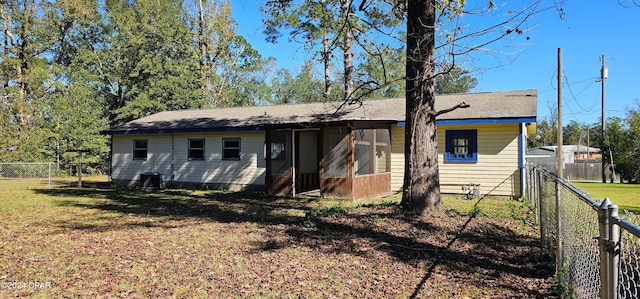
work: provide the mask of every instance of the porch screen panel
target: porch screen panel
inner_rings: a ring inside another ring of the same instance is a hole
[[[284,131],[273,131],[271,137],[270,157],[271,161],[272,169],[272,175],[277,176],[290,176],[291,158],[291,131],[286,130]]]
[[[318,138],[317,131],[308,131],[304,132],[300,132],[299,137],[299,153],[298,159],[296,163],[298,168],[300,172],[305,173],[317,173],[318,171],[317,140]]]
[[[374,165],[375,161],[371,156],[372,152],[372,143],[374,140],[374,130],[368,129],[364,129],[360,130],[355,130],[355,175],[364,175],[371,174],[375,173],[375,169]]]
[[[377,173],[385,173],[391,171],[391,156],[390,151],[391,147],[390,142],[390,134],[389,129],[376,129],[376,151]]]
[[[325,128],[323,131],[323,159],[324,177],[331,178],[346,178],[348,171],[347,165],[348,163],[348,146],[347,129],[343,127],[344,128]]]

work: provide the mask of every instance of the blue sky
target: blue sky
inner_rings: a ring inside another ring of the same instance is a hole
[[[568,0],[563,6],[564,18],[560,18],[557,10],[549,10],[535,17],[529,24],[532,29],[521,36],[508,42],[518,46],[518,54],[507,57],[514,62],[506,64],[504,59],[497,60],[491,55],[474,54],[473,66],[485,68],[484,72],[475,74],[479,82],[475,91],[480,92],[531,89],[538,89],[538,120],[549,117],[551,106],[555,107],[557,100],[557,50],[562,47],[564,72],[563,99],[563,124],[567,124],[572,120],[588,124],[597,123],[600,116],[601,102],[601,83],[596,81],[600,75],[601,56],[605,55],[608,74],[606,81],[605,111],[606,117],[616,116],[624,117],[627,107],[637,108],[640,95],[640,29],[637,25],[640,18],[640,7],[624,8],[617,0],[589,1]],[[259,7],[265,0],[232,0],[232,12],[238,26],[238,33],[242,35],[265,57],[272,56],[278,59],[278,66],[293,69],[300,66],[308,56],[299,44],[288,44],[285,37],[276,45],[265,43]],[[467,19],[467,24],[476,21]]]

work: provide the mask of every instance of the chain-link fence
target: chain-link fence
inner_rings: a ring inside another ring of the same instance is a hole
[[[55,163],[47,162],[26,162],[24,163],[0,163],[0,180],[23,179],[33,179],[34,184],[41,184],[42,182],[46,182],[47,186],[51,187],[51,178]],[[5,183],[6,188],[10,183]]]
[[[640,298],[640,233],[637,229],[640,223],[640,216],[628,211],[624,211],[628,220],[623,220],[619,225],[625,229],[621,229],[620,241],[621,239],[619,263],[619,278],[618,293],[620,294],[620,298]],[[633,231],[633,228],[637,230]]]
[[[563,298],[639,298],[640,288],[640,218],[628,212],[629,220],[618,216],[618,207],[606,199],[602,202],[597,202],[568,182],[540,167],[527,164],[527,196],[535,205],[540,226],[542,243],[556,258],[556,269]]]

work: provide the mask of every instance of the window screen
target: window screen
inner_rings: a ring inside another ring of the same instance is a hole
[[[354,130],[355,138],[355,175],[363,175],[376,173],[375,172],[374,164],[376,160],[371,158],[372,150],[372,142],[374,139],[374,130],[367,129],[363,130]]]
[[[270,156],[271,160],[285,160],[287,155],[286,154],[286,139],[287,135],[284,135],[290,132],[287,132],[284,134],[273,134],[271,140],[271,151]]]
[[[291,167],[292,163],[291,158],[291,130],[273,130],[271,137],[271,143],[270,154],[272,170],[272,175],[279,176],[289,176],[291,171]]]
[[[390,172],[390,166],[391,162],[390,155],[390,135],[388,129],[363,129],[354,131],[355,137],[355,175],[363,175]]]
[[[348,152],[348,147],[347,128],[325,128],[323,131],[323,154],[324,176],[328,178],[347,178]]]
[[[390,133],[389,129],[376,129],[376,144],[375,151],[376,149],[377,169],[377,173],[383,173],[391,171],[391,157],[390,152],[391,148],[390,139]]]

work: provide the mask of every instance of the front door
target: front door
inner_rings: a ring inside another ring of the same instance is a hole
[[[319,130],[305,130],[301,131],[295,131],[295,160],[294,164],[295,184],[295,193],[303,192],[312,190],[319,189],[320,185],[319,172]]]
[[[268,139],[268,144],[265,153],[267,160],[267,167],[268,171],[267,184],[268,191],[272,194],[281,195],[288,195],[292,193],[293,185],[293,172],[292,131],[287,129],[279,130],[272,129],[267,131]]]

